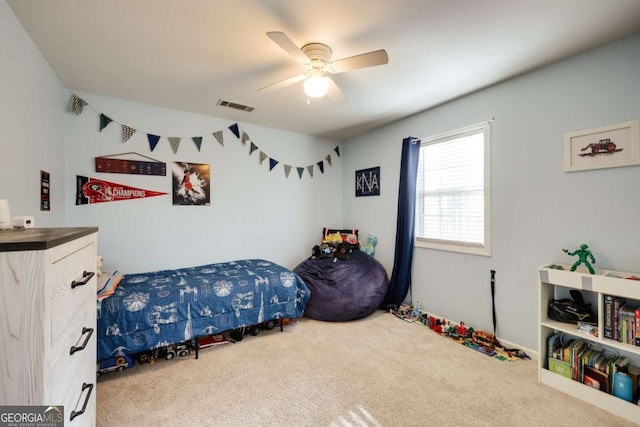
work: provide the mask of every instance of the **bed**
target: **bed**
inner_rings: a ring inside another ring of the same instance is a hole
[[[98,301],[97,350],[98,361],[150,351],[193,340],[200,336],[218,334],[285,318],[292,319],[302,317],[310,295],[309,289],[296,273],[270,261],[259,259],[248,259],[186,268],[127,275],[123,277],[113,295]]]
[[[303,261],[294,269],[295,273],[301,277],[310,290],[311,294],[304,315],[313,319],[325,321],[347,321],[361,319],[373,313],[378,308],[385,296],[388,286],[388,278],[385,269],[375,258],[358,249],[353,249],[347,258],[341,259],[337,257],[312,257]]]

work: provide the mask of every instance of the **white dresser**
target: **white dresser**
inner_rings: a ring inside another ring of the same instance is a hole
[[[0,231],[0,405],[27,405],[64,406],[64,426],[92,426],[96,424],[95,406],[96,386],[96,292],[97,227],[78,228],[47,228]]]

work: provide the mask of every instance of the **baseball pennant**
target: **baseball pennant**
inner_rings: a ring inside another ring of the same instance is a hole
[[[162,162],[144,155],[133,152],[96,157],[95,160],[95,172],[128,174],[149,175],[157,175],[166,176],[166,164]],[[124,155],[136,155],[151,161],[116,158]]]
[[[141,189],[124,185],[87,177],[77,175],[76,180],[77,184],[76,205],[80,205],[136,199],[164,195],[168,193]]]

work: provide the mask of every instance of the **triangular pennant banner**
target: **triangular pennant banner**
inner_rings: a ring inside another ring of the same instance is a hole
[[[338,156],[339,158],[340,156],[340,151],[339,146],[336,146],[334,150]]]
[[[240,138],[239,130],[238,128],[238,124],[236,123],[230,126],[229,127],[229,128],[237,138]]]
[[[287,179],[289,175],[292,168],[292,166],[288,165],[284,164],[286,165],[283,165],[284,169],[285,176]]]
[[[326,156],[325,159],[330,166],[332,166],[331,160],[332,162],[331,156],[330,154]]]
[[[323,161],[319,161],[318,163],[317,161],[318,168],[320,169],[321,173],[324,173],[324,163]]]
[[[242,139],[241,140],[243,144],[246,144],[247,141],[250,140],[250,139],[247,133],[243,131],[242,135]]]
[[[70,107],[71,111],[78,115],[82,113],[83,109],[87,104],[87,103],[76,95],[74,94],[71,99],[70,102]]]
[[[307,170],[308,170],[310,176],[313,177],[313,165],[309,165],[311,166],[307,166]]]
[[[200,151],[203,137],[193,137],[192,139],[196,146],[198,150],[199,151]]]
[[[259,162],[261,166],[263,162],[268,156],[264,153],[265,152],[260,151],[260,157]]]
[[[212,134],[219,143],[223,146],[224,146],[223,133],[221,130],[219,130],[212,133]]]
[[[250,148],[250,155],[257,149],[259,148],[252,142],[251,141]]]
[[[98,203],[137,199],[163,195],[168,193],[132,187],[125,185],[77,175],[76,178],[77,185],[76,200],[76,205],[81,205]]]
[[[170,143],[170,145],[174,154],[177,154],[178,149],[181,139],[182,138],[176,137],[168,137],[168,139]]]
[[[122,125],[122,143],[127,142],[136,131],[137,130],[126,125]]]
[[[297,171],[300,178],[301,180],[304,170],[304,168],[302,167],[297,167]]]
[[[150,149],[153,153],[153,151],[156,147],[159,141],[160,137],[160,136],[149,134],[147,135],[150,147]]]
[[[276,160],[272,158],[270,158],[269,161],[270,165],[269,170],[271,171],[279,162]]]
[[[113,120],[102,113],[100,115],[100,131],[104,129],[109,123],[113,121]]]

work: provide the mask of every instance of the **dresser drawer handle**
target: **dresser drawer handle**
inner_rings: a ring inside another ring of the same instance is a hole
[[[95,274],[95,272],[90,272],[84,271],[83,274],[83,280],[78,282],[79,281],[72,281],[71,286],[72,289],[78,286],[82,286],[87,284]]]
[[[81,346],[77,347],[75,346],[71,346],[70,351],[70,355],[72,355],[77,351],[79,351],[84,350],[94,330],[93,328],[89,328],[83,327],[81,336],[85,334],[87,334],[87,335],[84,342]]]
[[[88,387],[89,391],[86,396],[82,409],[79,411],[72,411],[70,415],[70,421],[73,421],[74,418],[84,413],[88,404],[91,394],[93,390],[93,384],[89,384],[83,383],[81,394],[82,394]]]

